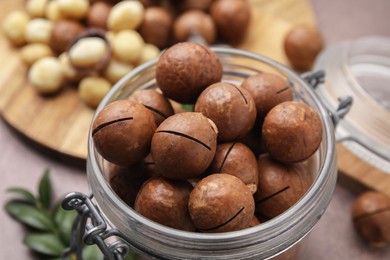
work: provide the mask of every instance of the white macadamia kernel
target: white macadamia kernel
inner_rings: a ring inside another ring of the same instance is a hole
[[[53,29],[53,22],[47,19],[39,18],[35,18],[30,21],[27,25],[25,33],[25,37],[27,42],[30,43],[41,43],[48,44],[49,42],[51,33]]]
[[[103,74],[105,78],[114,84],[128,73],[134,68],[134,66],[128,63],[121,62],[114,58],[111,58]]]
[[[78,91],[80,99],[84,102],[89,106],[96,108],[103,98],[111,88],[111,83],[105,79],[100,77],[93,76],[91,77],[87,77],[81,80],[79,84]]]
[[[134,1],[130,0],[131,1],[122,1],[113,6],[109,15],[107,23],[109,30],[117,32],[122,30],[131,29],[136,29],[141,23],[143,19],[144,12],[144,8],[142,4],[138,1]]]
[[[22,11],[12,11],[4,20],[2,26],[3,32],[6,37],[12,44],[17,45],[21,45],[25,43],[26,42],[25,37],[25,32],[28,24],[30,20],[28,14]]]
[[[160,54],[160,50],[155,45],[149,44],[145,44],[142,50],[140,59],[138,62],[138,64],[141,64],[151,60],[159,56]]]
[[[86,37],[79,40],[70,48],[69,53],[69,57],[72,64],[78,67],[83,68],[88,68],[96,64],[102,60],[106,54],[108,50],[107,44],[105,40],[101,38],[97,37]]]
[[[26,10],[30,17],[35,18],[43,17],[44,15],[44,11],[46,7],[48,0],[27,0],[25,7]]]
[[[33,85],[38,92],[44,94],[51,94],[56,92],[62,87],[62,83],[63,77],[61,66],[57,58],[53,57],[44,57],[33,64],[30,69],[28,73],[28,78],[29,82]]]
[[[30,66],[34,63],[40,59],[44,57],[54,56],[54,54],[50,47],[48,45],[40,43],[32,43],[22,47],[20,50],[20,56],[23,62],[28,66]]]
[[[115,56],[120,60],[125,62],[134,63],[140,59],[143,47],[144,47],[144,40],[137,31],[131,30],[124,30],[119,32],[113,37],[112,42],[112,49]]]
[[[61,15],[68,18],[75,19],[81,19],[86,17],[89,9],[89,1],[87,0],[57,0],[58,4],[58,8]]]
[[[71,81],[75,81],[77,78],[77,73],[75,69],[73,67],[70,62],[69,56],[67,52],[62,52],[58,57],[62,70],[63,76],[64,76],[64,80]]]

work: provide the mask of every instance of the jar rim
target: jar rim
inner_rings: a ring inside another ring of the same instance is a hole
[[[288,75],[300,84],[301,84],[314,103],[323,123],[325,150],[323,162],[319,168],[319,172],[310,188],[302,198],[294,205],[289,209],[280,215],[259,225],[241,230],[221,233],[198,233],[179,230],[161,225],[146,218],[136,212],[117,197],[106,181],[99,165],[98,157],[94,149],[91,133],[89,133],[88,148],[88,161],[93,170],[94,174],[102,189],[123,211],[138,222],[146,225],[151,232],[157,231],[168,233],[184,241],[205,240],[209,242],[218,241],[224,241],[234,239],[244,239],[252,236],[260,232],[265,235],[263,239],[266,241],[281,234],[289,235],[288,230],[299,222],[302,222],[302,216],[309,217],[316,213],[315,221],[299,232],[308,233],[319,219],[329,202],[334,188],[337,176],[337,172],[335,169],[335,141],[333,124],[327,110],[312,89],[313,88],[295,72],[286,66],[265,56],[247,51],[228,47],[211,47],[219,55],[235,55],[260,61]],[[96,110],[94,117],[114,96],[123,85],[130,79],[142,71],[152,67],[157,63],[158,58],[137,67],[116,83],[110,91],[104,98]],[[330,187],[331,192],[326,192],[325,187]],[[293,244],[288,244],[285,249],[290,248]],[[275,232],[275,227],[278,227],[278,232]]]

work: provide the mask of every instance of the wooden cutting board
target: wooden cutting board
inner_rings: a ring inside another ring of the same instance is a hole
[[[76,88],[67,88],[55,96],[44,97],[36,93],[32,86],[27,82],[26,77],[27,70],[18,56],[18,49],[11,46],[2,35],[0,41],[0,109],[3,119],[13,128],[34,142],[55,152],[70,158],[85,160],[87,156],[87,141],[89,128],[94,111],[78,100]],[[282,50],[282,40],[287,30],[293,25],[299,23],[315,24],[312,10],[306,0],[251,0],[253,16],[252,24],[247,38],[240,48],[263,54],[281,62],[285,64],[286,60]],[[24,0],[1,0],[0,23],[11,10],[22,10]]]

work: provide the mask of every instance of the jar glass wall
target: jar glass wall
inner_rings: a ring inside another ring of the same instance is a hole
[[[87,171],[89,184],[99,207],[109,222],[118,229],[126,236],[126,240],[138,251],[150,256],[160,259],[265,259],[275,257],[298,243],[307,235],[323,214],[329,203],[336,183],[337,173],[335,154],[334,128],[328,112],[314,93],[309,85],[298,75],[286,67],[272,60],[257,54],[230,48],[213,48],[221,60],[224,70],[223,81],[240,82],[245,78],[261,71],[273,72],[285,77],[293,88],[295,99],[307,103],[320,114],[324,131],[321,145],[318,150],[308,161],[308,166],[313,174],[313,184],[303,197],[293,206],[282,214],[257,226],[238,231],[212,234],[181,231],[167,227],[146,219],[124,203],[114,192],[106,180],[103,173],[104,161],[95,149],[91,136],[89,136],[89,151],[87,163]],[[97,109],[96,114],[109,103],[117,99],[124,98],[128,96],[137,89],[156,87],[155,75],[156,59],[138,67],[118,82],[104,99]]]

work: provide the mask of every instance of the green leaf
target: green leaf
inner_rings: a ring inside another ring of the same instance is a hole
[[[192,112],[194,107],[192,104],[182,104],[182,108],[187,111]]]
[[[15,188],[10,188],[6,190],[9,192],[15,193],[21,195],[22,198],[26,200],[26,201],[31,203],[36,204],[37,200],[33,194],[28,190],[23,188],[13,187]]]
[[[39,186],[39,199],[43,206],[47,209],[49,209],[51,204],[52,190],[51,186],[50,175],[49,170],[45,170],[45,171],[40,181]]]
[[[82,259],[85,260],[103,260],[104,258],[103,254],[97,246],[98,245],[90,245],[88,246],[84,246],[82,253]]]
[[[10,201],[6,203],[5,208],[8,214],[9,214],[17,220],[28,226],[39,230],[46,231],[53,230],[53,225],[51,219],[45,214],[33,206],[19,201]]]
[[[59,230],[61,239],[66,245],[69,245],[70,243],[71,230],[73,225],[73,223],[77,215],[77,211],[75,210],[68,211],[63,209],[61,205],[61,201],[59,202],[58,202],[53,212],[52,218]]]
[[[57,257],[61,255],[62,254],[66,247],[60,240],[58,237],[51,233],[30,233],[25,236],[23,242],[31,249],[39,253],[43,254]]]

